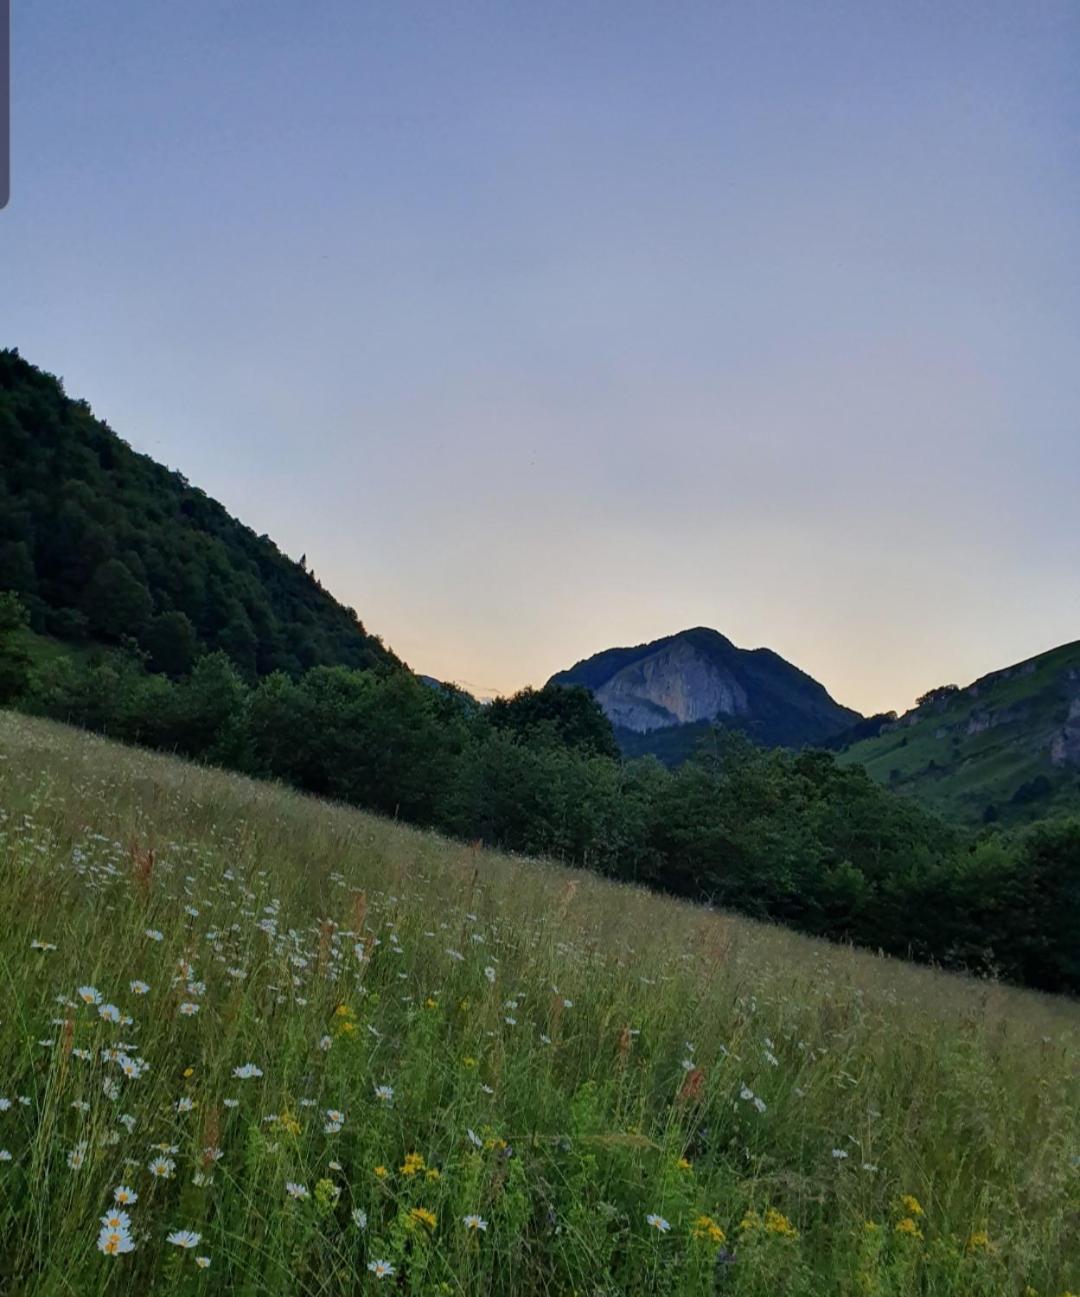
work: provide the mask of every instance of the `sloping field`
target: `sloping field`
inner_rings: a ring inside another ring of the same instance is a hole
[[[803,939],[546,865],[473,850],[349,810],[0,712],[0,1006],[0,1292],[16,1294],[437,1294],[891,1294],[1058,1296],[1080,1286],[1080,1011],[1075,1004],[938,974]]]

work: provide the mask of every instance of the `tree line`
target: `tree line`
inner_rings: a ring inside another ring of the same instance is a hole
[[[762,750],[738,734],[717,730],[696,758],[671,771],[652,758],[620,760],[608,721],[587,689],[547,686],[484,707],[450,687],[434,688],[397,667],[316,666],[294,678],[281,670],[250,681],[223,650],[205,653],[179,675],[151,671],[139,645],[32,665],[19,642],[25,610],[10,593],[0,597],[0,701],[122,740],[268,778],[466,840],[586,867],[610,877],[782,923],[800,931],[1055,991],[1080,992],[1080,822],[1047,823],[1016,833],[961,831],[880,787],[859,767],[841,767],[827,751]]]

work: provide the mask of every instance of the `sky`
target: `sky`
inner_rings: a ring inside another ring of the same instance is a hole
[[[653,0],[188,0],[182,5],[130,0],[14,0],[12,53],[12,195],[0,218],[0,342],[56,374],[134,447],[176,468],[317,574],[414,668],[489,695],[536,684],[591,653],[707,624],[744,647],[771,646],[862,712],[906,707],[927,687],[974,677],[1080,636],[1080,14],[1073,0],[741,1]]]

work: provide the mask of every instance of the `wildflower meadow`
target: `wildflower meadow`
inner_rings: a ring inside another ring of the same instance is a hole
[[[1080,1287],[1080,1008],[1073,1002],[936,972],[826,944],[541,862],[484,852],[329,803],[9,713],[0,713],[0,1290],[6,1294],[348,1294],[687,1294],[1067,1297]]]

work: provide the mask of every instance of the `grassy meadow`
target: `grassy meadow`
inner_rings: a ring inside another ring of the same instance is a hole
[[[31,1294],[569,1294],[889,1295],[1061,1297],[1080,1288],[1080,1005],[852,952],[549,865],[475,850],[371,816],[10,713],[0,713],[0,1238],[0,1293]]]

